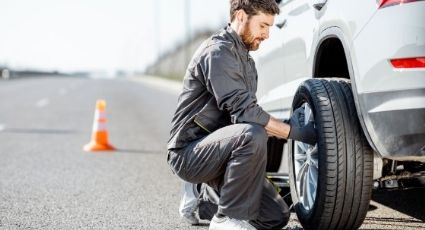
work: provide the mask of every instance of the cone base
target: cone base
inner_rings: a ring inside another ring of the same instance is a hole
[[[88,152],[99,151],[112,151],[116,150],[116,148],[109,144],[102,144],[94,142],[90,142],[90,143],[85,145],[83,148],[83,150]]]

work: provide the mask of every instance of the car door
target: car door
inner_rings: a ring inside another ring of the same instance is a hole
[[[311,63],[313,58],[311,53],[312,45],[317,36],[318,21],[315,14],[315,10],[312,8],[313,0],[282,0],[280,4],[281,13],[275,19],[275,26],[270,34],[270,38],[273,48],[268,47],[258,55],[259,59],[259,73],[266,75],[259,81],[260,94],[259,92],[260,103],[264,108],[278,118],[288,118],[293,96],[299,84],[304,80],[312,76]]]
[[[283,34],[283,44],[284,56],[283,61],[286,67],[284,73],[284,83],[287,83],[297,79],[308,77],[312,77],[312,64],[314,53],[312,50],[314,39],[317,38],[318,17],[313,7],[314,0],[291,0],[287,5],[282,7],[283,14],[286,21],[285,26],[281,29]]]

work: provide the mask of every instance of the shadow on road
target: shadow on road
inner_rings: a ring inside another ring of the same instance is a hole
[[[201,222],[198,224],[194,226],[201,227],[209,227],[209,222]]]
[[[372,200],[398,211],[417,219],[425,223],[425,198],[424,194],[425,192],[425,188],[421,188],[419,189],[404,190],[384,191],[374,191],[372,196]],[[392,222],[404,222],[407,220],[403,219],[397,220],[397,218],[390,218]],[[378,218],[383,222],[389,221],[384,218]],[[407,222],[412,223],[412,220]]]

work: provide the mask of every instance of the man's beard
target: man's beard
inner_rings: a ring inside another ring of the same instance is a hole
[[[258,49],[260,44],[263,39],[259,38],[255,38],[252,34],[252,33],[249,27],[249,20],[244,26],[244,28],[241,35],[240,35],[243,42],[248,50],[253,51],[257,50]]]

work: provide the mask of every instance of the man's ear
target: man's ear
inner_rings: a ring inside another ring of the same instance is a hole
[[[238,22],[240,23],[244,23],[247,19],[248,15],[246,13],[243,9],[241,9],[236,12],[236,17],[235,17]]]

